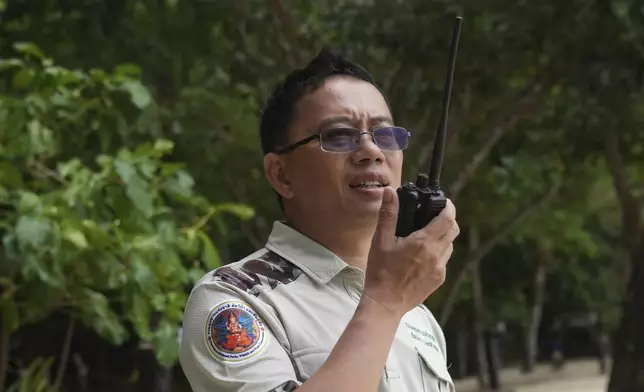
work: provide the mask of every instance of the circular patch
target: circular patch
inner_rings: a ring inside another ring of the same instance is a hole
[[[237,301],[227,301],[219,304],[212,309],[208,317],[205,334],[208,348],[215,357],[223,361],[238,362],[249,359],[257,354],[266,346],[268,339],[265,325],[257,313],[245,303]]]

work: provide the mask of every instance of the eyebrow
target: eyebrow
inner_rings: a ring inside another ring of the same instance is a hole
[[[317,127],[318,130],[322,130],[332,125],[339,123],[350,123],[355,121],[355,118],[348,116],[344,116],[333,116],[326,119],[321,122]],[[386,123],[393,124],[393,119],[389,116],[377,116],[369,119],[369,124],[371,128],[375,125]]]

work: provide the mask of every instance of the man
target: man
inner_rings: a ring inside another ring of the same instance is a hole
[[[398,203],[395,189],[400,186],[403,152],[409,142],[409,132],[394,125],[388,104],[366,70],[325,50],[306,67],[292,73],[277,87],[263,110],[260,127],[266,177],[278,195],[287,221],[275,223],[265,248],[239,261],[220,268],[200,279],[190,295],[184,317],[181,364],[194,392],[296,392],[454,391],[454,387],[447,369],[444,335],[432,314],[421,303],[443,283],[453,241],[459,233],[454,207],[450,201],[439,216],[422,229],[405,238],[395,238]]]

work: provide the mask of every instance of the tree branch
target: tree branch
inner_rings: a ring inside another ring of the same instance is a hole
[[[279,33],[285,40],[287,44],[285,48],[287,59],[291,67],[296,68],[303,65],[303,56],[301,52],[301,48],[298,42],[298,37],[296,24],[291,15],[285,6],[282,0],[268,0],[267,3],[273,14],[280,29]]]
[[[398,62],[391,70],[388,76],[385,77],[382,84],[383,90],[387,92],[386,96],[391,97],[394,95],[395,91],[399,88],[402,83],[405,74],[406,69],[402,62]]]
[[[67,181],[57,172],[49,168],[40,161],[37,160],[32,163],[33,166],[29,168],[31,174],[35,177],[43,179],[48,178],[53,179],[63,185],[69,185]]]
[[[559,191],[559,186],[554,186],[549,191],[534,202],[527,206],[521,209],[523,211],[516,215],[482,245],[468,255],[465,260],[462,267],[448,292],[440,317],[440,324],[444,327],[449,319],[456,301],[456,297],[460,288],[463,283],[468,271],[477,263],[481,260],[500,242],[509,234],[516,229],[518,225],[530,215],[539,209],[551,199]]]
[[[54,390],[59,390],[61,386],[67,366],[68,361],[70,354],[70,350],[75,328],[75,317],[70,314],[70,318],[66,332],[61,355],[59,366],[57,370],[54,386]]]
[[[514,105],[501,105],[503,106],[495,116],[493,114],[491,123],[496,125],[489,128],[494,128],[488,138],[461,171],[458,176],[448,187],[450,191],[450,199],[456,200],[460,193],[473,177],[475,172],[489,155],[493,148],[510,129],[514,128],[517,122],[526,117],[536,112],[538,108],[534,91],[536,82],[525,89],[513,98],[513,102],[518,102]]]
[[[605,132],[605,153],[608,167],[612,176],[613,182],[622,212],[622,234],[625,241],[630,250],[637,249],[642,234],[641,221],[641,208],[637,199],[630,188],[626,167],[623,157],[619,149],[619,141],[617,132]]]
[[[445,149],[449,150],[452,144],[456,139],[457,134],[460,129],[461,121],[460,121],[462,117],[453,111],[448,115],[449,120],[448,121]],[[431,162],[434,140],[435,142],[435,134],[432,143],[428,143],[426,147],[421,152],[417,164],[416,173],[429,170]],[[432,110],[428,107],[423,114],[416,128],[417,129],[429,129],[428,122]]]
[[[86,392],[88,388],[88,380],[89,368],[84,362],[80,354],[76,353],[72,356],[77,369],[77,379],[79,386],[80,384],[81,391]]]

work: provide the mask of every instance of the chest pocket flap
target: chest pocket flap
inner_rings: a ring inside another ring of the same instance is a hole
[[[436,348],[430,346],[418,345],[416,349],[421,360],[437,378],[453,386],[453,382],[446,365],[445,360],[441,352]]]
[[[305,349],[292,353],[293,360],[298,372],[301,376],[303,381],[308,380],[324,363],[327,359],[330,353],[324,350],[313,348]]]

